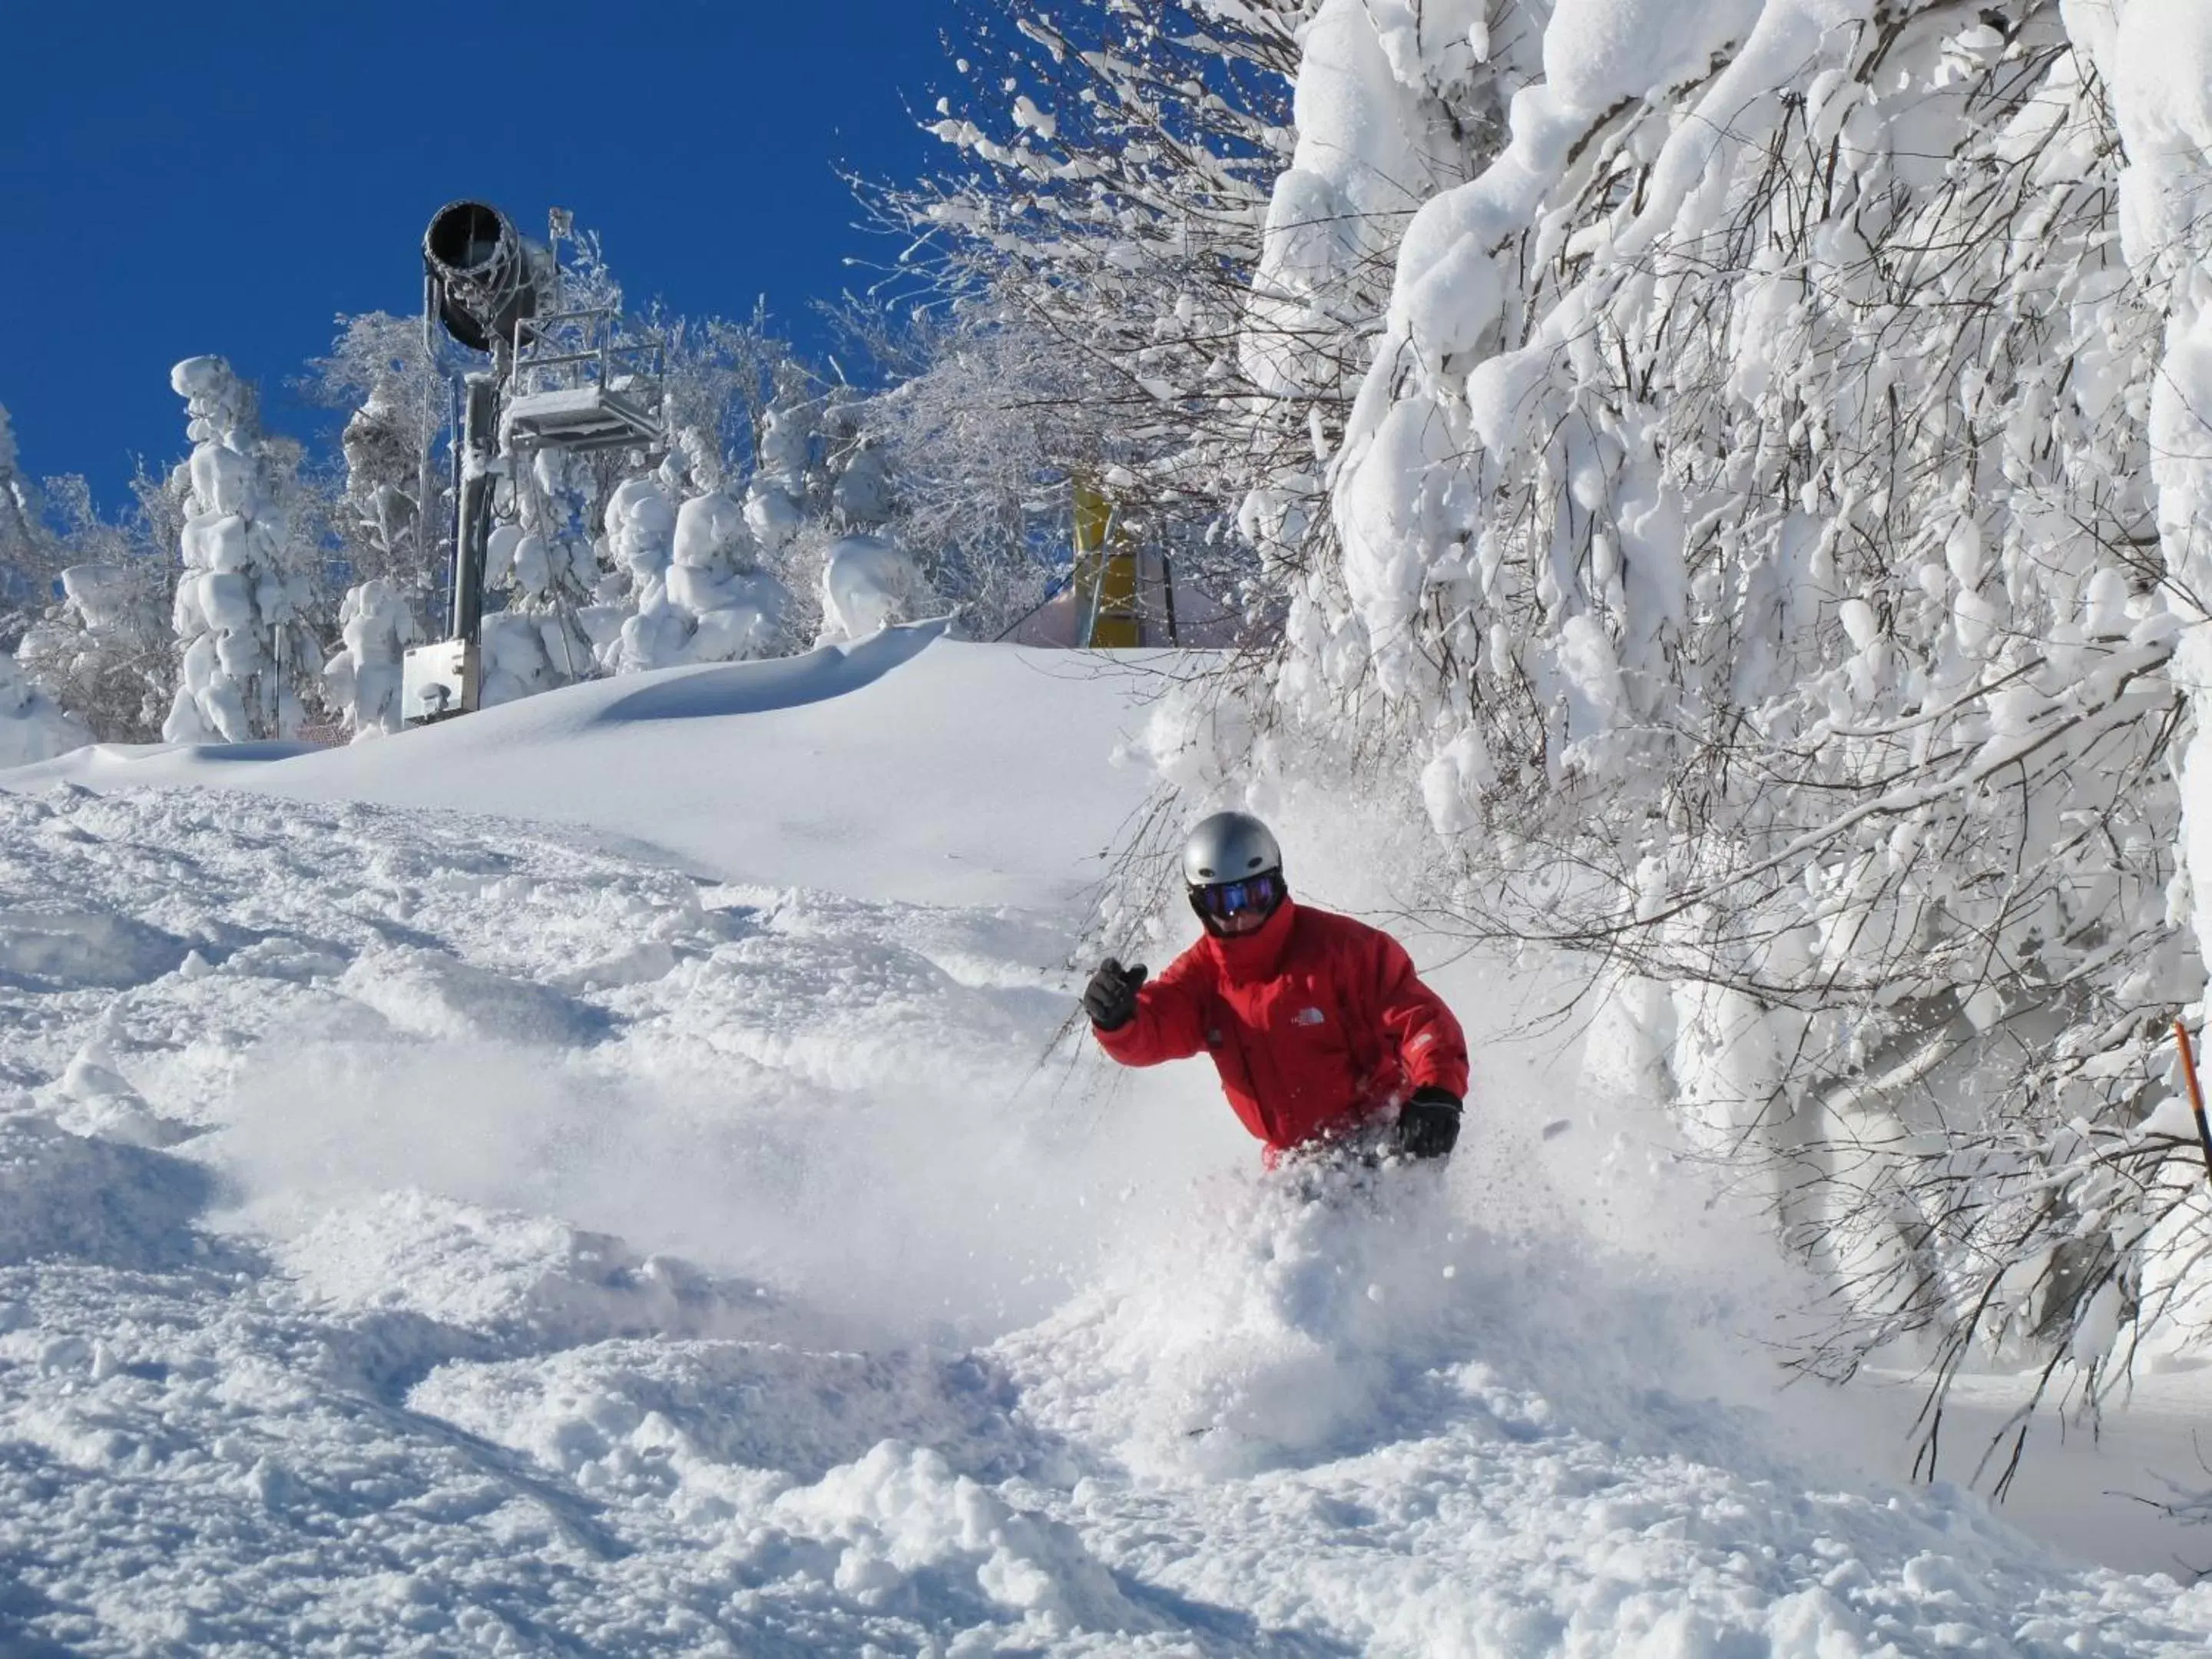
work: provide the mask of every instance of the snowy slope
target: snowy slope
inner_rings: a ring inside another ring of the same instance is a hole
[[[987,647],[941,641],[942,624],[921,623],[799,657],[625,676],[504,705],[472,718],[331,751],[276,744],[84,748],[12,775],[12,788],[64,781],[100,788],[185,783],[241,787],[299,799],[339,799],[511,814],[577,823],[664,852],[702,873],[821,886],[856,894],[951,902],[1062,901],[1103,872],[1097,856],[1146,793],[1146,778],[1103,759],[1143,721],[1133,701],[1176,660],[1164,653],[1096,654]],[[1006,767],[997,788],[977,791],[972,772],[981,756]]]
[[[1658,1265],[1607,1247],[1698,1208],[1683,1181],[1579,1101],[1561,1145],[1599,1161],[1619,1208],[1598,1214],[1541,1127],[1570,1109],[1532,1059],[1485,1058],[1479,1145],[1446,1172],[1310,1203],[1262,1179],[1205,1079],[1185,1068],[1111,1077],[1079,1047],[1055,1050],[1085,865],[1146,787],[1106,757],[1141,722],[1137,680],[1060,657],[902,641],[764,676],[690,671],[556,694],[431,732],[293,759],[95,754],[0,776],[0,1649],[87,1654],[1046,1652],[1777,1655],[2199,1652],[2212,1630],[2212,1592],[2062,1562],[1956,1492],[1872,1490],[1808,1443],[1737,1328],[1756,1315],[1755,1288],[1715,1283],[1685,1247]],[[1510,997],[1499,975],[1462,963],[1443,982],[1486,1020]],[[801,703],[761,684],[813,674],[839,694]]]

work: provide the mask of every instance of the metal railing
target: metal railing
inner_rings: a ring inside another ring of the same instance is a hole
[[[577,390],[589,386],[605,392],[622,375],[645,381],[657,395],[665,380],[666,341],[662,335],[626,336],[622,332],[620,314],[610,307],[554,313],[518,321],[514,331],[514,373],[518,393]],[[547,349],[562,343],[557,337],[564,328],[576,331],[585,342],[579,349]],[[586,365],[591,367],[589,376],[568,372]]]
[[[501,437],[525,450],[550,445],[582,450],[642,445],[648,450],[665,446],[665,339],[664,336],[625,334],[619,313],[610,307],[556,312],[518,323],[514,329],[507,403]]]

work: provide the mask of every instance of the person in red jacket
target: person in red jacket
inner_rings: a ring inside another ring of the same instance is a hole
[[[1275,837],[1256,817],[1224,811],[1200,822],[1184,847],[1182,873],[1206,934],[1149,984],[1146,969],[1106,959],[1091,980],[1082,999],[1098,1043],[1123,1065],[1147,1066],[1208,1052],[1232,1108],[1265,1147],[1268,1165],[1290,1149],[1336,1141],[1424,1158],[1444,1157],[1456,1143],[1469,1067],[1462,1030],[1448,1007],[1419,977],[1405,949],[1387,933],[1350,918],[1291,902]]]

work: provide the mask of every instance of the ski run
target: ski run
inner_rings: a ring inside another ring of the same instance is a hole
[[[1781,1388],[1749,1238],[1644,1115],[1589,1086],[1570,1037],[1507,1042],[1524,974],[1416,945],[1468,1019],[1477,1065],[1465,1150],[1449,1165],[1307,1201],[1261,1172],[1206,1076],[1115,1073],[1066,1031],[1101,836],[1144,805],[1146,697],[1174,659],[1101,659],[945,641],[924,627],[793,661],[671,672],[557,691],[427,732],[336,750],[90,748],[0,780],[0,1625],[10,1655],[1058,1653],[1750,1656],[2190,1654],[2212,1638],[2212,1590],[2089,1562],[2032,1538],[1963,1485],[1912,1486],[1851,1452],[1852,1391]],[[1355,908],[1357,846],[1316,810],[1287,839],[1301,890]]]

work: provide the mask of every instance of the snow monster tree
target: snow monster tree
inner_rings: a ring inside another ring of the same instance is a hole
[[[192,453],[184,469],[189,489],[173,617],[180,653],[180,678],[162,735],[171,742],[238,741],[290,735],[303,715],[300,691],[323,666],[318,641],[301,617],[309,597],[310,574],[288,544],[287,471],[257,429],[252,392],[220,356],[199,356],[178,363],[170,374],[173,389],[187,401]]]

